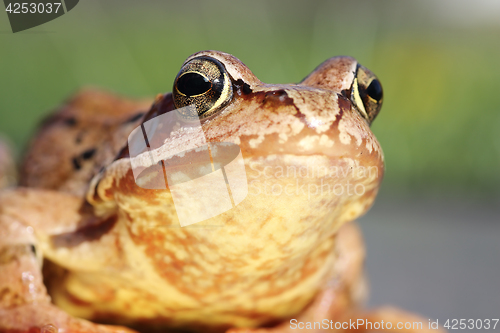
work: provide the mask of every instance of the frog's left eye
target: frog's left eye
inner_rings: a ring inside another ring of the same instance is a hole
[[[173,98],[175,106],[183,118],[190,120],[207,118],[215,114],[227,105],[233,97],[232,82],[223,65],[215,59],[202,56],[191,60],[184,64],[177,76],[174,82],[173,93]]]
[[[358,64],[356,71],[354,80],[351,89],[351,100],[357,107],[363,117],[371,124],[380,111],[383,99],[383,90],[380,82],[372,72],[365,67]]]

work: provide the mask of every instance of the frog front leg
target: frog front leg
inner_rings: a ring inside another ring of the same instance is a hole
[[[77,228],[80,220],[77,208],[81,203],[81,199],[68,195],[49,191],[29,189],[2,190],[0,197],[0,332],[55,332],[59,329],[69,332],[97,332],[101,333],[122,332],[134,332],[123,327],[98,325],[84,320],[72,317],[51,303],[51,299],[43,282],[42,270],[42,258],[49,250],[47,243],[52,234]]]

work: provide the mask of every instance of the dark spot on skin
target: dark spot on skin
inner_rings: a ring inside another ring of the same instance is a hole
[[[95,154],[96,153],[96,149],[94,148],[90,148],[92,149],[88,149],[82,153],[78,156],[73,158],[72,161],[73,166],[75,170],[80,170],[82,167],[82,161],[88,160],[92,158]]]
[[[243,90],[242,90],[244,94],[250,94],[252,91],[250,87],[246,82],[243,86]]]
[[[80,170],[81,168],[81,164],[78,158],[79,157],[76,157],[72,159],[72,163],[75,170]]]
[[[339,107],[339,112],[335,120],[330,126],[330,128],[337,128],[339,123],[343,116],[345,111],[346,111],[350,110],[352,105],[350,100],[346,97],[341,94],[337,94],[338,100],[337,98],[337,102]]]
[[[100,179],[99,181],[97,181],[94,187],[93,194],[93,199],[96,201],[100,200],[98,193],[98,188],[100,183]]]
[[[304,116],[300,114],[300,111],[294,103],[293,99],[288,96],[287,92],[283,89],[280,89],[272,91],[260,91],[254,92],[250,95],[246,95],[240,96],[245,100],[249,100],[259,104],[265,104],[269,111],[270,112],[280,112],[280,107],[286,107],[293,106],[297,110],[297,114],[295,116],[300,118]]]
[[[239,79],[233,84],[235,89],[236,90],[241,94],[247,95],[253,92],[250,86],[241,79]]]
[[[277,108],[275,107],[284,106],[291,106],[291,105],[295,106],[292,99],[289,97],[285,90],[281,89],[280,90],[270,91],[265,93],[263,100],[263,103],[270,103],[272,107]]]
[[[71,126],[71,127],[76,125],[77,123],[76,119],[73,117],[69,118],[67,118],[63,121],[65,125],[70,126]]]
[[[134,123],[140,119],[144,116],[145,112],[141,112],[133,116],[124,122],[127,123]]]
[[[30,245],[31,252],[36,256],[36,249],[34,245]]]
[[[97,223],[93,223],[89,225],[83,227],[75,231],[61,234],[51,237],[52,244],[56,247],[72,247],[77,246],[84,242],[91,241],[99,240],[102,236],[109,232],[115,225],[117,221],[117,216],[115,215]]]
[[[334,124],[331,124],[337,126],[339,121],[342,119],[344,113],[344,109],[340,108],[339,111],[338,116],[337,116],[335,121]]]
[[[86,132],[82,131],[80,132],[79,132],[75,139],[75,143],[78,144],[80,144],[82,142],[84,133]]]
[[[96,149],[94,148],[84,151],[81,155],[81,157],[83,160],[87,160],[93,157],[96,151]]]
[[[279,97],[283,96],[288,97],[287,93],[283,90],[278,90],[274,91],[271,91],[267,93],[266,92],[266,97],[271,96],[275,97]]]
[[[301,110],[294,105],[295,108],[297,112],[295,115],[295,117],[302,121],[305,124],[309,127],[309,126],[306,120],[306,116],[301,112],[299,111]]]
[[[341,91],[341,95],[347,98],[347,99],[351,99],[351,89],[345,89]]]
[[[341,117],[344,111],[345,110],[350,110],[351,108],[351,104],[350,100],[343,96],[339,94],[338,97],[338,102],[340,114]]]

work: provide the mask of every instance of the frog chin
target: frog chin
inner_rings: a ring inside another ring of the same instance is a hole
[[[155,288],[168,290],[168,295],[179,294],[173,302],[192,302],[203,300],[207,313],[226,310],[238,304],[251,304],[253,313],[259,313],[258,318],[250,320],[239,313],[230,318],[231,323],[240,326],[257,326],[269,321],[299,313],[316,295],[319,287],[325,284],[332,276],[336,260],[336,233],[342,225],[366,212],[374,200],[383,170],[369,168],[374,163],[347,157],[330,157],[322,155],[271,154],[265,156],[252,156],[248,153],[243,162],[249,191],[243,200],[229,209],[223,210],[218,214],[195,224],[182,226],[179,216],[179,207],[174,202],[171,189],[146,189],[137,185],[130,160],[126,158],[114,162],[93,180],[89,200],[99,215],[117,214],[119,227],[129,241],[130,253],[145,253],[141,260],[156,281],[163,281]],[[184,195],[190,198],[188,207],[193,213],[202,211],[200,198],[207,193],[217,197],[220,192],[214,183],[201,190],[185,191]],[[163,176],[158,169],[157,178]],[[169,302],[169,297],[161,302]]]

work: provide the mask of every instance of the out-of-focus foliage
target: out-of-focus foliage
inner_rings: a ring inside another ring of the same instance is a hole
[[[483,0],[474,3],[456,0],[406,2],[394,0],[378,1],[287,1],[283,0],[255,1],[107,1],[85,0],[67,15],[42,26],[12,35],[5,13],[0,25],[0,132],[10,137],[20,150],[34,130],[40,119],[78,88],[92,85],[135,97],[151,96],[171,90],[172,82],[182,62],[189,55],[202,49],[215,49],[231,53],[240,58],[263,82],[276,83],[298,82],[327,57],[344,54],[353,56],[378,75],[384,87],[385,104],[373,128],[386,153],[387,172],[384,187],[389,191],[401,192],[422,191],[446,192],[456,194],[472,193],[486,198],[500,195],[500,7],[496,1]]]

